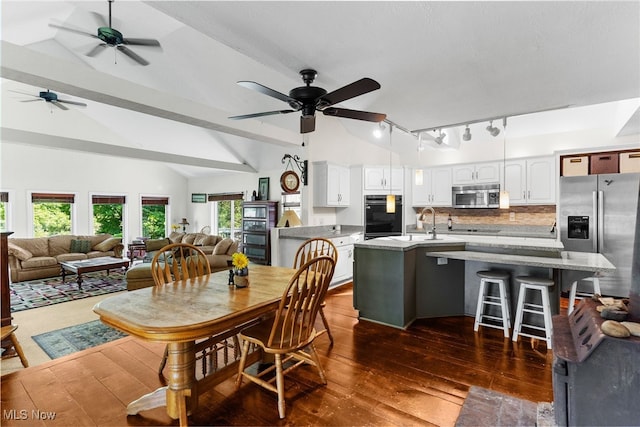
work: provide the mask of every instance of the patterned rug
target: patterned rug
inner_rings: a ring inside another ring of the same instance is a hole
[[[100,320],[93,321],[57,330],[37,335],[32,337],[33,339],[51,359],[57,358],[121,338],[126,337],[126,334],[103,324]]]
[[[35,308],[116,292],[126,290],[126,283],[123,272],[117,270],[111,270],[108,277],[104,271],[83,274],[82,290],[78,289],[75,275],[66,278],[66,283],[62,283],[62,277],[55,277],[15,283],[10,283],[11,312],[15,312]]]

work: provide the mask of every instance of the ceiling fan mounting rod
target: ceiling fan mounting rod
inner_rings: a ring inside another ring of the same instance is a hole
[[[109,12],[109,19],[108,23],[110,28],[112,27],[112,17],[111,10],[112,4],[114,0],[108,0]]]

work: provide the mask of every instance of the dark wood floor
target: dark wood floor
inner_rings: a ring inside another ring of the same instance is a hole
[[[331,347],[325,334],[316,341],[328,379],[327,386],[321,386],[315,371],[309,367],[299,368],[286,381],[287,419],[278,420],[275,395],[247,381],[239,392],[235,391],[233,380],[228,380],[200,396],[200,407],[190,419],[191,425],[320,425],[343,426],[366,425],[454,425],[470,386],[476,385],[535,402],[552,401],[551,369],[552,353],[546,351],[545,344],[527,340],[514,344],[497,329],[486,329],[474,334],[472,317],[456,317],[416,321],[406,332],[358,319],[352,305],[352,287],[347,285],[327,297],[326,312],[335,338],[335,345]],[[149,343],[128,337],[111,343],[4,376],[1,381],[2,426],[93,426],[178,425],[177,421],[169,419],[163,407],[127,418],[125,408],[130,401],[161,386],[156,371],[164,348],[163,344]],[[36,420],[32,411],[40,411],[41,416],[55,412],[55,420]],[[18,419],[25,414],[29,422]]]

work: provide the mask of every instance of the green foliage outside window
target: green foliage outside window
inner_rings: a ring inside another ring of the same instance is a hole
[[[6,208],[5,203],[0,203],[0,230],[6,231]]]
[[[236,200],[232,201],[221,201],[217,202],[218,235],[226,238],[230,237],[236,240],[240,240],[241,235],[242,215],[242,200]],[[235,236],[231,236],[232,228]],[[232,226],[232,220],[233,222],[233,228]],[[232,208],[233,210],[233,216],[232,213]]]
[[[60,234],[71,234],[71,203],[42,202],[33,203],[33,215],[34,237],[42,237]]]
[[[123,237],[123,204],[93,204],[93,212],[94,230],[95,234],[110,234],[115,237]]]
[[[165,237],[166,223],[165,205],[142,205],[143,236],[153,239],[161,238]]]

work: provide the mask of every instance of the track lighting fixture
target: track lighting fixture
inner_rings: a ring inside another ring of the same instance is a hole
[[[378,139],[382,138],[384,129],[385,129],[385,125],[381,122],[378,122],[378,126],[373,130],[373,136]]]
[[[439,136],[434,139],[435,142],[440,145],[442,144],[444,139],[446,136],[446,134],[441,132],[443,131],[440,128],[439,130]]]
[[[496,128],[498,127],[493,127],[492,123],[494,122],[492,121],[491,121],[489,126],[486,127],[486,129],[493,137],[497,136],[500,132],[500,129]]]
[[[469,126],[467,125],[466,124],[466,128],[462,139],[465,141],[470,141],[472,137]]]

